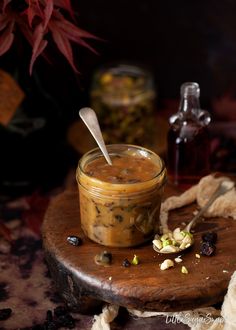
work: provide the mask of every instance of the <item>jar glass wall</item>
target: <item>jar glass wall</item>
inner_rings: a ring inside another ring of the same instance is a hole
[[[119,143],[124,143],[142,145],[149,147],[152,142],[154,108],[155,92],[153,78],[150,72],[136,66],[121,64],[110,66],[104,66],[95,73],[92,86],[91,95],[91,105],[98,115],[106,144]]]
[[[164,185],[166,180],[166,171],[165,166],[161,158],[150,150],[141,147],[130,145],[108,145],[108,151],[111,157],[120,156],[128,156],[142,159],[143,167],[145,171],[145,160],[150,162],[155,166],[156,170],[155,175],[148,180],[129,183],[113,183],[98,179],[90,175],[86,171],[86,166],[95,160],[102,157],[101,153],[99,149],[94,149],[83,156],[79,163],[77,171],[77,180],[79,187],[81,222],[82,228],[87,237],[100,244],[109,246],[126,247],[135,246],[150,240],[159,228],[159,214]],[[139,171],[142,172],[142,167]]]

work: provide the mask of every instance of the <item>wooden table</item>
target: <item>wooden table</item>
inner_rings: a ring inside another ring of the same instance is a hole
[[[86,312],[99,305],[104,301],[129,308],[153,311],[179,311],[199,307],[209,306],[221,302],[226,292],[231,275],[236,268],[236,257],[234,253],[234,243],[236,235],[236,220],[220,218],[210,218],[196,225],[195,242],[194,246],[182,255],[183,264],[176,264],[174,268],[164,271],[160,270],[159,265],[168,255],[158,255],[152,248],[151,243],[135,248],[108,248],[94,243],[85,237],[80,227],[79,203],[77,191],[71,190],[59,195],[51,204],[47,212],[43,226],[43,239],[47,262],[53,278],[59,291],[70,306],[81,312]],[[196,258],[194,254],[199,253],[200,242],[202,233],[214,229],[218,234],[218,238],[216,254],[211,257]],[[197,208],[195,204],[171,212],[169,220],[171,228],[175,228],[183,222],[187,222],[192,216],[192,212]],[[110,267],[97,266],[94,261],[94,256],[104,250],[108,250],[113,256],[113,261]],[[132,259],[135,253],[140,259],[140,265],[127,268],[122,266],[122,262],[125,258]],[[67,241],[68,235],[76,235],[82,238],[83,244],[78,247],[70,245]],[[187,266],[190,274],[181,274],[181,265]],[[168,186],[166,196],[177,192]],[[173,254],[167,257],[173,259]]]

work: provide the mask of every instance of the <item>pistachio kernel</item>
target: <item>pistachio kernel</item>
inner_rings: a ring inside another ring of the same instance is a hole
[[[186,274],[188,274],[188,269],[184,266],[182,266],[181,271],[181,273]]]
[[[95,263],[99,265],[108,266],[111,264],[112,260],[112,254],[106,251],[101,252],[103,253],[98,254],[94,257]]]
[[[134,255],[133,260],[131,262],[132,265],[138,265],[139,263],[139,257],[136,255]]]

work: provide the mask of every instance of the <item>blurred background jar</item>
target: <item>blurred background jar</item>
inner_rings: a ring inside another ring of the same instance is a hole
[[[96,112],[99,118],[104,137],[106,143],[110,144],[117,143],[124,143],[135,144],[150,147],[152,146],[154,119],[154,103],[156,96],[152,74],[144,69],[136,66],[121,64],[110,66],[105,66],[96,71],[93,80],[91,91],[91,106]]]

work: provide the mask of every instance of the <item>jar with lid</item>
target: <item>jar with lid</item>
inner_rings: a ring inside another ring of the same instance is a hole
[[[120,143],[124,143],[140,145],[150,147],[152,141],[154,108],[155,92],[153,78],[150,72],[139,67],[130,65],[118,64],[117,65],[105,66],[97,71],[94,76],[91,92],[91,105],[99,116],[101,126],[106,144]]]
[[[206,111],[201,109],[199,100],[200,94],[200,89],[198,84],[194,82],[187,82],[181,85],[181,97],[179,111],[169,118],[170,127],[168,134],[168,153],[167,157],[168,173],[168,177],[169,181],[175,184],[185,184],[189,185],[197,182],[200,178],[209,173],[210,169],[210,141],[208,129],[208,125],[211,119],[209,113]]]
[[[86,236],[97,243],[108,246],[123,247],[129,247],[141,244],[152,239],[154,235],[159,229],[159,215],[164,186],[166,179],[166,169],[163,161],[158,155],[147,149],[137,146],[121,144],[123,145],[108,145],[107,148],[113,163],[112,167],[106,163],[101,153],[100,149],[96,148],[85,154],[79,162],[76,176],[79,189],[80,204],[81,226]],[[120,175],[115,176],[113,171],[120,170]],[[133,163],[136,167],[132,168]]]

